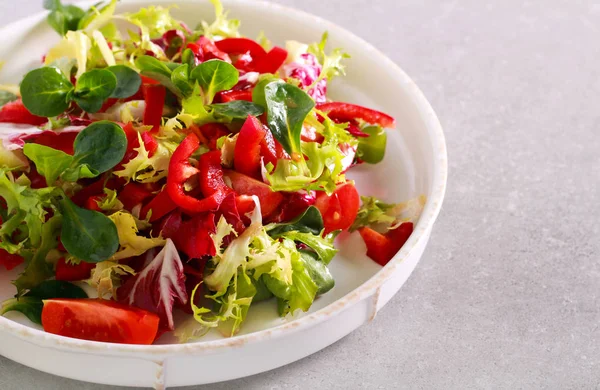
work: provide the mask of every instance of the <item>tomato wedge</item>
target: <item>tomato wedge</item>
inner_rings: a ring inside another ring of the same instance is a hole
[[[272,189],[266,184],[241,173],[233,171],[225,171],[225,176],[228,177],[231,182],[234,191],[240,195],[256,195],[259,199],[261,207],[262,216],[266,217],[273,213],[280,205],[284,198],[281,193],[272,191]]]
[[[329,103],[317,104],[317,109],[322,111],[328,114],[330,118],[343,121],[351,121],[355,119],[360,119],[370,124],[376,124],[386,128],[395,128],[395,119],[387,114],[361,106],[348,103],[336,102]]]
[[[94,341],[129,344],[151,344],[154,340],[158,330],[159,318],[156,314],[113,301],[98,299],[51,299],[45,301],[42,313],[42,324],[45,331],[51,333],[63,336]]]
[[[325,234],[337,230],[344,230],[349,228],[356,218],[360,205],[360,197],[354,185],[349,182],[340,186],[329,196],[324,191],[317,194],[315,205],[320,211],[322,215],[325,229]]]

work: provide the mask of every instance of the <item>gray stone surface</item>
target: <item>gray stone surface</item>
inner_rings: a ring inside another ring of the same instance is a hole
[[[466,0],[462,1],[408,0],[365,1],[277,0],[328,18],[370,41],[397,62],[415,79],[438,113],[447,136],[450,170],[447,198],[423,260],[401,291],[380,313],[376,319],[334,345],[297,363],[258,376],[200,388],[222,389],[443,388],[598,388],[600,384],[600,227],[600,1],[551,0],[525,1]],[[51,376],[0,358],[0,389],[103,389],[108,387],[82,383]],[[39,9],[41,0],[0,0],[0,21],[7,22]]]

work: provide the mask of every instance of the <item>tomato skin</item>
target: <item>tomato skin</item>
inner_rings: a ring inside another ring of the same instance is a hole
[[[315,205],[322,214],[326,234],[335,230],[344,230],[349,228],[356,218],[360,205],[360,197],[354,185],[349,182],[340,186],[330,196],[323,192],[319,192],[316,198]]]
[[[266,135],[266,131],[261,122],[256,118],[252,116],[248,116],[240,131],[236,142],[234,154],[234,164],[235,170],[251,177],[256,178],[260,178],[261,162],[261,143]]]
[[[367,256],[368,256],[380,265],[385,266],[395,255],[402,247],[411,235],[413,230],[413,224],[410,222],[405,222],[398,227],[389,231],[384,235],[373,230],[367,227],[360,228],[359,232],[367,247]]]
[[[55,272],[55,276],[56,280],[69,281],[78,281],[90,278],[92,269],[94,269],[96,265],[95,263],[89,263],[81,261],[79,264],[75,265],[71,264],[67,264],[65,258],[60,258],[56,265]]]
[[[42,324],[45,331],[62,336],[87,340],[113,343],[134,344],[142,344],[147,345],[152,344],[158,331],[159,317],[153,313],[113,301],[98,299],[52,299],[44,301],[42,313]]]
[[[272,191],[270,187],[266,184],[241,173],[233,171],[225,171],[225,176],[230,179],[234,190],[238,195],[256,195],[259,199],[261,207],[262,216],[266,217],[273,213],[280,205],[284,198],[281,193]]]

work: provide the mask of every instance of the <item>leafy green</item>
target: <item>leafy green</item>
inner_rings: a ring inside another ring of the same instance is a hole
[[[307,311],[313,303],[319,289],[317,285],[312,279],[310,274],[300,256],[292,256],[291,262],[292,266],[292,284],[289,286],[282,286],[281,281],[274,279],[268,275],[264,275],[267,288],[278,298],[278,303],[279,313],[282,317],[299,309],[303,311]]]
[[[238,70],[232,65],[222,60],[212,59],[202,63],[192,70],[190,77],[197,81],[202,88],[204,93],[204,100],[206,104],[210,104],[213,101],[215,94],[221,91],[230,89],[237,84],[239,76]]]
[[[352,232],[362,227],[363,227],[378,223],[382,223],[391,224],[395,222],[397,216],[393,215],[395,204],[385,203],[375,197],[367,196],[361,196],[362,204],[355,220],[349,231]]]
[[[135,94],[140,88],[142,81],[138,73],[134,70],[124,65],[116,65],[106,68],[115,75],[117,80],[116,87],[110,97],[122,99],[127,98]]]
[[[43,300],[59,298],[88,298],[87,294],[79,287],[71,283],[65,281],[51,280],[47,280],[34,287],[22,297],[10,299],[3,302],[0,316],[12,311],[17,311],[22,313],[28,317],[34,323],[41,325],[41,317],[43,306]]]
[[[348,230],[352,232],[362,227],[369,226],[377,231],[384,232],[395,227],[404,222],[411,222],[415,223],[422,211],[426,201],[426,196],[422,195],[404,202],[398,203],[385,203],[375,197],[369,196],[361,196],[362,203],[356,218],[353,224]]]
[[[11,173],[5,169],[0,169],[0,196],[6,203],[6,214],[0,227],[0,247],[6,250],[10,253],[16,253],[24,247],[33,248],[38,248],[42,240],[42,225],[44,224],[48,211],[52,205],[53,188],[32,189],[27,186],[17,184],[14,180]],[[21,235],[15,236],[19,232],[26,233]]]
[[[76,66],[77,70],[75,77],[78,78],[87,70],[88,64],[88,58],[92,49],[92,44],[91,40],[86,34],[81,31],[68,31],[59,43],[50,49],[46,55],[44,63],[47,66],[52,66],[60,69],[67,78],[71,78],[72,69]]]
[[[212,108],[212,113],[217,120],[226,122],[230,122],[235,119],[240,120],[245,120],[250,115],[255,116],[259,116],[264,113],[264,109],[260,105],[243,100],[236,100],[224,103],[213,104],[207,107]]]
[[[274,81],[267,84],[264,88],[267,110],[267,121],[270,129],[273,135],[281,144],[287,152],[291,155],[293,160],[301,159],[301,133],[303,124],[305,119],[309,113],[314,107],[315,103],[311,97],[299,88],[281,81]]]
[[[303,243],[311,248],[318,256],[324,264],[328,265],[338,251],[335,247],[333,243],[336,234],[331,233],[323,237],[309,233],[305,233],[296,231],[282,233],[281,237],[283,237],[295,241]]]
[[[110,0],[110,2],[104,6],[98,9],[98,5],[90,7],[90,8],[81,19],[78,24],[78,29],[83,30],[87,33],[89,33],[100,29],[106,25],[110,22],[112,18],[116,8],[117,0]]]
[[[36,115],[50,117],[59,115],[68,108],[71,94],[74,88],[70,81],[59,69],[52,67],[43,67],[34,70],[26,74],[21,84],[20,89],[23,102],[26,108],[32,113]]]
[[[323,220],[320,211],[315,206],[311,206],[306,209],[306,211],[291,221],[286,223],[280,223],[268,225],[266,227],[268,233],[271,237],[276,238],[287,232],[294,231],[305,233],[310,233],[314,235],[320,235],[324,227]]]
[[[142,183],[154,183],[159,181],[167,176],[171,156],[177,144],[171,143],[161,140],[157,140],[158,147],[151,157],[138,133],[139,147],[134,149],[137,153],[136,156],[123,165],[123,169],[112,172],[117,176],[125,179],[129,181],[131,180]],[[173,144],[170,148],[170,144]]]
[[[95,268],[92,270],[90,278],[86,282],[91,286],[95,288],[99,297],[103,299],[110,299],[112,298],[117,299],[116,291],[121,282],[120,277],[126,275],[135,275],[135,271],[127,265],[118,263],[113,261],[103,261],[96,264]]]
[[[79,23],[85,12],[80,8],[74,5],[62,5],[60,0],[44,0],[44,8],[45,8],[51,11],[47,18],[47,21],[54,30],[61,35],[65,35],[70,30],[77,30]]]
[[[9,103],[18,99],[17,95],[11,92],[3,90],[0,90],[0,107],[4,106],[5,104]]]
[[[150,6],[146,8],[141,8],[138,12],[125,15],[126,19],[135,24],[144,26],[147,30],[147,33],[151,39],[158,38],[162,36],[166,31],[177,29],[182,30],[183,28],[180,22],[174,19],[170,14],[170,7],[166,8],[159,6]]]
[[[301,259],[312,280],[317,286],[317,295],[321,295],[331,290],[335,284],[333,277],[325,264],[317,259],[313,254],[305,251],[301,251]]]
[[[325,79],[330,80],[335,77],[341,75],[345,75],[345,70],[342,61],[351,57],[346,53],[345,53],[340,49],[335,49],[329,54],[325,54],[325,48],[328,38],[328,34],[326,31],[322,37],[321,41],[319,43],[315,43],[309,46],[308,52],[314,55],[322,66],[322,69],[318,78],[306,89],[308,90],[315,86],[320,80]]]
[[[343,162],[346,156],[340,148],[341,143],[350,148],[358,142],[345,130],[346,124],[336,124],[323,113],[319,113],[323,118],[322,124],[312,114],[307,116],[306,125],[314,127],[324,138],[323,142],[301,142],[302,154],[308,158],[296,161],[287,159],[280,159],[275,170],[271,165],[267,165],[266,178],[274,191],[321,190],[331,194],[338,184],[345,182],[343,172],[344,166]]]
[[[193,91],[193,86],[189,80],[189,71],[190,67],[186,62],[173,70],[171,76],[171,82],[178,88],[182,95],[186,97],[191,95]]]
[[[44,176],[48,186],[52,186],[60,175],[68,168],[70,167],[73,161],[73,157],[62,151],[51,148],[43,145],[31,143],[26,143],[23,148],[23,153],[31,160],[35,163],[38,172]]]
[[[379,126],[368,126],[362,129],[362,131],[370,136],[358,139],[357,156],[363,161],[370,164],[376,164],[382,161],[385,155],[385,152],[387,140],[387,136],[385,130]]]
[[[138,235],[138,221],[134,216],[127,212],[123,211],[118,211],[108,217],[115,227],[118,235],[117,246],[118,244],[118,250],[111,259],[114,261],[140,255],[152,248],[160,246],[164,246],[166,241],[160,237],[156,238],[149,238],[142,235]]]
[[[202,34],[212,39],[216,36],[223,37],[239,37],[240,35],[238,31],[240,21],[236,19],[227,19],[227,14],[224,10],[220,0],[209,0],[215,8],[215,20],[211,25],[203,21],[201,25]]]
[[[138,56],[135,61],[135,66],[139,69],[141,74],[158,81],[172,92],[179,97],[183,97],[182,93],[172,80],[172,74],[173,70],[167,64],[167,63],[151,56],[145,55]]]
[[[77,81],[74,92],[73,97],[76,103],[86,112],[93,113],[100,110],[105,100],[110,97],[117,86],[117,76],[112,72],[105,69],[93,69],[82,74]]]
[[[32,258],[28,262],[24,271],[14,282],[20,296],[24,290],[33,288],[54,274],[51,265],[46,262],[46,258],[51,249],[57,248],[58,242],[58,236],[60,232],[63,219],[61,215],[55,215],[41,226],[40,239],[40,244],[33,246],[36,248]]]
[[[119,236],[114,222],[104,215],[98,212],[81,208],[75,205],[72,201],[67,198],[63,198],[60,202],[60,208],[63,215],[63,222],[61,232],[61,241],[68,253],[86,262],[97,263],[108,259],[115,254],[119,247]]]
[[[124,157],[127,146],[127,140],[123,129],[115,123],[108,121],[99,121],[91,124],[81,131],[74,140],[74,158],[76,162],[81,165],[87,165],[91,170],[97,174],[105,172],[117,165]]]

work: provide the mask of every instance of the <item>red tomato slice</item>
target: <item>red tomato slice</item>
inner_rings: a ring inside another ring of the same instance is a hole
[[[232,186],[236,193],[240,195],[256,195],[260,200],[262,216],[267,217],[276,210],[283,200],[283,196],[281,193],[272,191],[269,185],[238,172],[232,171],[226,171],[224,175],[231,180]]]
[[[130,344],[151,344],[154,340],[158,331],[159,317],[153,313],[109,300],[95,299],[51,299],[45,301],[42,313],[42,324],[45,331],[51,333],[63,336],[94,341]]]
[[[315,205],[320,211],[322,215],[325,228],[325,234],[335,230],[344,230],[350,227],[354,221],[358,213],[360,206],[360,198],[358,192],[353,184],[349,183],[339,186],[334,193],[329,196],[324,192],[318,192]]]

